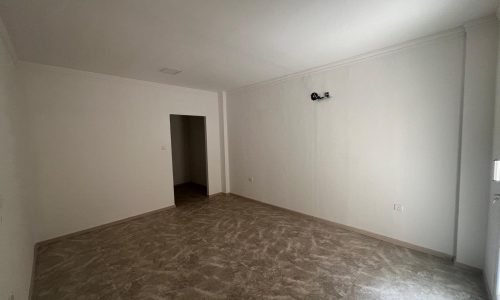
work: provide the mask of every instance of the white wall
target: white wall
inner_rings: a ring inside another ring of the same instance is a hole
[[[38,214],[35,225],[36,240],[40,241],[153,210],[174,205],[172,166],[170,142],[170,114],[181,114],[207,116],[208,189],[210,194],[221,192],[221,180],[218,102],[217,94],[212,92],[144,82],[105,75],[26,63],[21,63],[21,69],[29,108],[36,155],[36,178],[38,185],[36,202]],[[166,151],[161,150],[162,145],[166,147]]]
[[[222,186],[222,191],[226,193],[230,193],[230,187],[229,164],[228,143],[227,112],[227,96],[225,91],[218,93],[219,103],[220,128],[221,144],[221,166],[222,170],[221,174]]]
[[[495,203],[492,201],[495,194],[500,194],[500,182],[492,182],[490,177],[490,199],[488,207],[488,227],[486,239],[486,245],[484,269],[484,274],[488,288],[494,299],[498,299],[497,294],[499,287],[497,286],[498,268],[499,260],[498,262],[500,247],[499,241],[500,233],[500,203]],[[500,43],[497,49],[496,95],[495,100],[494,119],[493,142],[493,159],[500,159]],[[500,17],[500,7],[496,15]]]
[[[452,255],[454,250],[454,232],[459,134],[464,52],[463,32],[456,32],[398,49],[319,72],[308,73],[269,83],[232,91],[227,93],[231,192],[297,211],[362,229]],[[317,103],[310,101],[309,96],[312,91],[321,92],[329,91],[333,95],[333,99]],[[393,210],[393,203],[404,204],[404,213],[398,213]]]
[[[31,226],[28,200],[30,195],[29,172],[27,154],[26,132],[23,123],[23,111],[22,94],[19,87],[15,62],[15,57],[10,55],[7,46],[7,38],[2,24],[0,24],[0,73],[0,271],[0,299],[8,299],[12,292],[16,299],[28,299],[34,246],[31,231]]]
[[[490,191],[493,125],[497,46],[497,22],[495,18],[478,21],[466,26],[466,49],[464,87],[463,128],[462,135],[460,185],[457,236],[457,253],[456,261],[473,267],[484,268],[484,252],[486,240],[488,206]]]

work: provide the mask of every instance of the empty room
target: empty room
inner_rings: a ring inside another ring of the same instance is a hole
[[[500,92],[499,1],[493,0],[0,0],[0,300],[311,299],[500,299]]]

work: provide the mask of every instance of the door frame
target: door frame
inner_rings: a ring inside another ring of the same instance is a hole
[[[169,130],[170,140],[169,138],[170,148],[171,169],[172,179],[172,187],[175,187],[174,178],[173,158],[172,143],[172,135],[171,120],[172,116],[198,117],[202,117],[204,121],[203,120],[204,130],[204,134],[205,156],[205,160],[206,194],[207,198],[210,194],[210,173],[208,163],[208,135],[207,120],[208,116],[206,115],[195,114],[185,113],[169,113]]]

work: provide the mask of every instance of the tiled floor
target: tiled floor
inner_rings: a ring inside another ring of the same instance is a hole
[[[218,196],[209,200],[190,201],[171,209],[103,229],[42,246],[38,252],[34,295],[35,299],[194,299],[439,299],[482,299],[486,297],[481,275],[456,268],[450,262],[316,221],[282,210],[233,196]]]

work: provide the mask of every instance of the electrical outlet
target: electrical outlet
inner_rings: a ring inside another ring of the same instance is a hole
[[[253,183],[254,179],[253,177],[248,177],[248,181],[251,183]]]
[[[402,204],[398,203],[394,203],[393,209],[395,210],[393,211],[399,212],[403,212],[404,210],[404,208]]]

